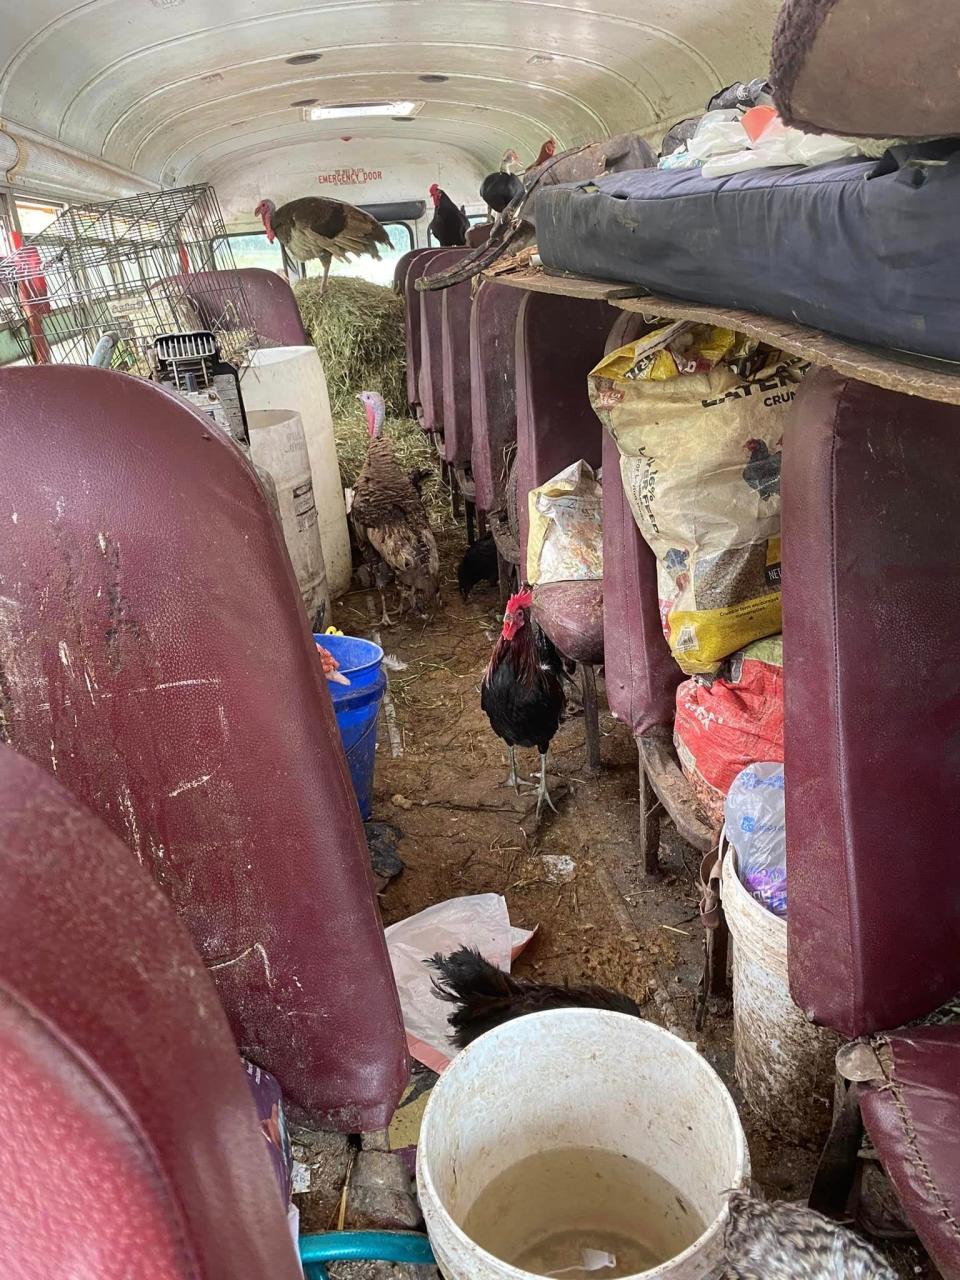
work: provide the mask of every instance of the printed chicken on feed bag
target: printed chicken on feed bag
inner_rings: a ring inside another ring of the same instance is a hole
[[[689,674],[715,672],[721,660],[754,641],[780,632],[780,462],[785,418],[807,364],[753,339],[715,326],[678,322],[661,327],[606,357],[590,374],[591,398],[597,414],[618,445],[625,490],[641,534],[657,556],[660,605],[664,631],[679,666]]]

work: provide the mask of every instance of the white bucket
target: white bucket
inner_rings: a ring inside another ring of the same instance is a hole
[[[709,1064],[688,1044],[659,1027],[627,1015],[592,1009],[564,1009],[523,1016],[487,1033],[459,1054],[434,1088],[421,1126],[417,1167],[419,1197],[431,1243],[445,1280],[527,1280],[528,1273],[505,1263],[473,1242],[460,1227],[479,1196],[500,1173],[534,1153],[565,1148],[601,1148],[640,1161],[672,1185],[707,1226],[703,1234],[679,1255],[639,1275],[674,1280],[698,1280],[720,1274],[727,1191],[749,1185],[749,1159],[744,1134],[731,1096]]]
[[[274,484],[284,538],[311,625],[321,626],[330,622],[330,602],[310,467],[302,425],[298,414],[288,409],[247,412],[251,459],[256,467],[268,472]]]
[[[834,1032],[813,1025],[789,996],[787,922],[761,905],[744,887],[735,868],[735,851],[729,845],[722,868],[722,904],[733,942],[733,983],[735,1070],[737,1083],[750,1107],[769,1129],[793,1142],[820,1148],[830,1128],[836,1057],[842,1041]]]
[[[336,599],[349,589],[352,570],[350,543],[327,385],[318,352],[313,346],[263,348],[254,353],[243,379],[242,391],[245,408],[249,410],[289,409],[298,413],[303,424],[318,515],[318,524],[329,590]]]

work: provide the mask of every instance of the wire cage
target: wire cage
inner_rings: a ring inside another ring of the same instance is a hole
[[[222,358],[242,370],[260,342],[233,258],[215,191],[208,183],[102,202],[70,206],[44,230],[0,262],[0,326],[18,343],[24,359],[40,363],[101,363],[101,353],[111,350],[110,367],[149,377],[156,371],[155,340],[159,335],[206,331],[215,335]]]

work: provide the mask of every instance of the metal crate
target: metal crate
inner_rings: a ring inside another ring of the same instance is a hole
[[[103,334],[117,336],[110,366],[149,377],[155,372],[153,344],[156,335],[203,330],[215,334],[223,359],[242,369],[260,343],[226,236],[221,212],[213,186],[202,184],[108,201],[70,206],[50,226],[0,262],[0,326],[12,334],[26,359],[41,363],[88,363]]]

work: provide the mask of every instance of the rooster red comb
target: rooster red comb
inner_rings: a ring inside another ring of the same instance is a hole
[[[506,607],[506,612],[512,614],[522,608],[531,608],[533,600],[532,590],[529,586],[525,585],[519,592],[509,597]]]

